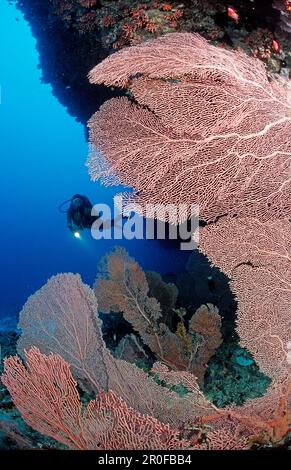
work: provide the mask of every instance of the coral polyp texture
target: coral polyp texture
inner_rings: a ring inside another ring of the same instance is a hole
[[[144,206],[148,203],[165,204],[198,203],[201,219],[210,222],[223,215],[255,216],[264,221],[291,215],[291,165],[290,160],[291,106],[287,99],[287,89],[282,85],[268,79],[262,63],[241,53],[213,46],[196,34],[184,33],[173,33],[135,47],[127,48],[112,55],[96,66],[89,74],[90,82],[129,89],[132,98],[113,98],[105,103],[89,122],[92,151],[88,164],[91,177],[106,184],[122,183],[134,188],[135,192],[127,198]]]
[[[200,248],[204,251],[214,264],[220,267],[231,279],[231,288],[238,300],[237,327],[241,344],[251,352],[262,370],[276,381],[289,376],[291,369],[288,360],[288,344],[291,333],[291,316],[290,312],[291,290],[291,223],[290,219],[277,220],[271,223],[263,223],[257,219],[249,218],[245,219],[221,220],[204,228],[201,232],[200,241]]]

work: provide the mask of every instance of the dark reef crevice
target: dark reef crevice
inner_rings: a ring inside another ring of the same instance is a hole
[[[86,35],[81,35],[72,29],[65,29],[61,21],[54,17],[52,20],[51,4],[50,0],[27,0],[21,1],[17,0],[15,5],[23,14],[31,29],[33,35],[36,40],[36,46],[39,56],[39,67],[42,72],[42,82],[51,84],[53,94],[75,119],[85,125],[94,112],[107,100],[121,93],[103,86],[98,86],[90,84],[87,77],[89,71],[110,53],[100,45],[98,39],[94,40]]]

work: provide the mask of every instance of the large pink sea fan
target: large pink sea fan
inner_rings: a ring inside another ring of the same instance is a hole
[[[285,219],[264,223],[257,219],[223,219],[202,229],[200,235],[200,246],[214,264],[222,269],[231,279],[231,288],[237,297],[238,307],[237,329],[242,346],[246,347],[254,356],[261,369],[276,381],[290,375],[291,366],[288,362],[288,343],[291,338],[291,223],[289,219]]]
[[[100,179],[106,184],[122,183],[134,187],[133,200],[142,204],[151,203],[175,204],[186,203],[198,203],[201,218],[209,221],[226,214],[245,216],[256,216],[262,220],[278,218],[291,214],[291,151],[290,146],[291,124],[291,107],[287,100],[287,93],[283,86],[269,80],[262,63],[241,53],[229,51],[212,45],[198,35],[187,33],[174,33],[111,55],[89,73],[91,82],[128,88],[137,104],[124,97],[107,101],[91,119],[89,123],[92,152],[88,162],[90,175],[94,180]]]
[[[73,378],[68,363],[58,355],[45,356],[35,347],[26,352],[27,364],[27,369],[16,355],[5,360],[5,371],[2,377],[2,381],[7,387],[16,405],[27,423],[40,432],[53,438],[72,449],[86,450],[116,450],[155,449],[160,450],[185,448],[188,444],[178,438],[178,432],[167,425],[160,423],[154,418],[150,416],[143,416],[127,406],[125,402],[112,391],[106,392],[100,391],[95,400],[90,401],[86,407],[82,406],[77,389],[77,384]]]
[[[199,389],[183,398],[173,391],[159,385],[144,371],[133,364],[113,357],[107,349],[103,340],[101,330],[101,322],[97,314],[97,301],[94,293],[87,285],[83,284],[79,275],[69,274],[61,274],[51,278],[44,286],[29,298],[20,314],[19,326],[23,331],[18,343],[18,352],[24,357],[26,352],[32,347],[37,347],[42,353],[59,355],[65,359],[70,366],[74,377],[83,388],[97,393],[101,390],[107,391],[111,390],[124,400],[128,405],[141,413],[153,416],[162,422],[177,427],[182,421],[193,420],[204,414],[206,409],[209,414],[214,413],[213,407],[206,397],[202,403],[197,399],[199,395]]]
[[[24,356],[24,351],[36,345],[44,353],[48,354],[51,352],[59,354],[71,365],[74,374],[85,388],[96,391],[107,387],[107,376],[102,353],[104,346],[101,331],[101,323],[97,314],[97,300],[92,290],[82,282],[79,275],[68,273],[54,276],[39,290],[29,298],[20,313],[19,327],[22,331],[22,335],[19,340],[17,349],[20,354]]]

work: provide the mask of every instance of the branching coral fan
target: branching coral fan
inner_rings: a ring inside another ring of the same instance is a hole
[[[141,203],[143,207],[149,203],[199,203],[200,217],[208,224],[200,231],[200,249],[232,279],[232,286],[239,302],[238,317],[238,330],[242,343],[250,350],[261,367],[274,380],[273,393],[291,379],[288,361],[288,343],[291,334],[290,317],[291,289],[291,218],[291,157],[290,146],[291,124],[291,107],[286,86],[270,81],[261,63],[243,54],[212,46],[199,36],[191,34],[172,34],[113,55],[94,68],[89,75],[92,83],[103,83],[128,89],[134,101],[127,98],[114,99],[105,103],[89,122],[92,151],[88,164],[91,176],[108,184],[122,183],[132,186],[136,191],[127,198]],[[96,146],[101,154],[93,153]]]
[[[8,387],[14,401],[26,422],[42,433],[54,438],[71,449],[87,450],[148,449],[171,449],[184,448],[187,443],[178,438],[178,433],[149,416],[143,416],[128,407],[124,401],[119,398],[111,391],[107,393],[101,391],[95,400],[90,401],[83,410],[77,388],[77,383],[73,378],[68,364],[58,355],[45,356],[36,348],[32,348],[26,353],[27,369],[17,357],[11,357],[5,360],[5,372],[2,377],[3,383]]]
[[[22,330],[22,334],[18,344],[18,353],[24,357],[26,352],[32,347],[38,347],[43,354],[52,352],[61,356],[70,364],[74,376],[83,389],[97,393],[101,390],[111,390],[126,401],[128,405],[143,414],[147,414],[155,417],[164,423],[176,426],[189,419],[194,420],[204,414],[207,408],[210,414],[214,407],[203,397],[200,406],[200,392],[194,375],[193,381],[196,385],[196,392],[188,395],[186,400],[182,400],[177,393],[168,390],[159,386],[144,372],[134,365],[112,357],[105,345],[102,338],[100,321],[97,315],[97,302],[92,302],[93,290],[81,282],[80,276],[71,274],[63,274],[54,277],[28,300],[20,314],[20,320],[19,325]],[[197,403],[194,410],[192,402]],[[78,297],[83,300],[76,303]],[[90,350],[90,355],[85,354]]]
[[[212,46],[199,36],[190,34],[172,34],[133,48],[122,51],[106,59],[91,71],[90,78],[93,83],[102,83],[128,88],[141,107],[126,98],[109,100],[89,121],[92,143],[103,153],[110,165],[103,171],[101,158],[93,154],[88,162],[92,177],[111,182],[115,175],[124,183],[132,185],[137,192],[133,197],[140,203],[198,203],[202,220],[213,222],[223,216],[223,222],[206,226],[201,232],[201,249],[220,267],[232,277],[234,267],[241,267],[233,274],[240,279],[235,285],[235,292],[241,301],[238,323],[243,342],[254,354],[265,371],[274,376],[286,373],[286,353],[290,330],[291,275],[290,267],[291,165],[290,139],[291,131],[291,106],[287,99],[287,91],[280,83],[270,82],[261,63],[240,53],[228,51]],[[256,328],[250,332],[246,325],[255,320]],[[275,351],[277,360],[267,366]],[[253,272],[250,267],[252,257],[256,258]],[[252,297],[246,292],[252,286]],[[250,244],[250,240],[256,240],[258,244]],[[223,235],[218,229],[224,227]]]
[[[287,92],[277,84],[269,82],[262,64],[257,60],[240,53],[213,46],[199,36],[187,33],[173,33],[135,47],[125,49],[109,57],[95,67],[89,75],[91,82],[128,88],[138,105],[126,98],[115,98],[106,102],[89,122],[91,142],[107,160],[106,168],[99,153],[92,153],[88,163],[91,177],[109,184],[116,182],[131,186],[135,189],[134,200],[142,204],[198,203],[201,220],[210,221],[224,215],[255,216],[265,220],[291,215],[290,147],[291,119],[291,107],[287,100]]]
[[[155,363],[151,372],[168,386],[157,385],[153,378],[134,365],[112,357],[101,337],[100,325],[95,308],[91,302],[93,292],[81,282],[79,276],[69,275],[56,276],[29,300],[21,315],[33,322],[38,310],[41,320],[34,325],[33,347],[31,341],[29,322],[25,321],[20,344],[20,353],[29,360],[27,370],[17,356],[6,360],[2,380],[9,390],[16,405],[29,425],[43,433],[52,437],[71,448],[119,448],[137,448],[146,449],[154,445],[159,449],[189,446],[214,449],[229,448],[246,448],[252,439],[278,442],[287,434],[290,417],[290,382],[285,379],[270,389],[265,397],[251,400],[241,407],[217,408],[205,398],[198,385],[195,376],[187,371],[176,371],[161,363]],[[87,375],[86,389],[94,390],[97,395],[96,401],[90,402],[87,408],[81,407],[69,366],[74,370],[74,379],[84,385],[84,369],[75,366],[83,337],[85,349],[90,347],[90,331],[95,331],[98,346],[95,356],[85,359]],[[129,439],[124,422],[119,422],[122,416],[131,417],[140,427],[145,422],[157,431],[158,435],[147,441],[146,430],[139,429],[135,440]],[[67,363],[58,353],[64,354],[62,343],[67,344],[68,340],[72,341],[71,354],[67,355]],[[74,299],[79,290],[83,299],[83,305],[79,303],[78,321],[75,316]],[[46,344],[42,341],[49,328],[52,333],[63,328],[62,341],[56,341],[54,334],[46,335]],[[111,417],[108,427],[100,427],[102,419],[108,419],[106,409]],[[119,429],[125,436],[116,435],[110,426],[110,422]],[[35,346],[50,351],[54,355],[44,356]],[[186,393],[182,396],[174,389],[178,386],[183,386]],[[45,315],[59,305],[57,316]],[[73,334],[66,326],[66,322],[72,325],[78,325]],[[201,438],[204,424],[207,428],[207,437]],[[107,379],[105,390],[99,384],[104,381],[104,371]],[[95,361],[105,366],[95,370]],[[172,440],[168,438],[169,427],[162,424],[171,426]],[[88,315],[88,302],[90,306],[92,315]],[[65,297],[67,302],[60,304],[60,300]],[[28,352],[23,353],[22,348],[24,344]],[[161,422],[150,420],[151,415]],[[167,442],[158,438],[162,434]],[[176,430],[180,429],[179,438]],[[111,440],[109,445],[108,434]]]
[[[149,288],[145,274],[137,263],[128,255],[124,249],[118,248],[101,261],[102,271],[106,270],[106,276],[98,277],[95,284],[95,290],[96,296],[99,300],[99,308],[103,313],[122,312],[126,320],[130,322],[135,330],[139,333],[144,342],[159,359],[174,369],[181,370],[187,370],[202,380],[205,370],[205,366],[222,341],[220,330],[221,320],[217,309],[212,305],[201,306],[191,317],[188,329],[182,320],[177,325],[176,332],[172,332],[163,321],[162,316],[161,306],[154,297],[149,297]]]
[[[73,380],[68,368],[70,363],[74,377],[85,390],[93,390],[97,395],[97,403],[114,401],[126,414],[131,413],[139,423],[151,416],[160,421],[151,424],[168,436],[164,423],[174,429],[172,446],[190,445],[198,449],[244,449],[256,442],[274,445],[283,441],[289,431],[291,418],[290,368],[287,343],[290,337],[291,271],[290,133],[291,129],[291,108],[283,85],[269,81],[262,65],[244,55],[211,46],[196,34],[174,34],[113,54],[90,73],[91,82],[129,88],[131,95],[139,104],[124,98],[109,100],[92,118],[89,124],[92,145],[102,152],[104,159],[94,153],[89,160],[90,173],[94,179],[100,178],[109,184],[117,180],[134,187],[133,198],[144,204],[148,202],[171,203],[199,203],[201,218],[208,223],[200,233],[200,249],[231,278],[231,285],[239,303],[237,323],[241,341],[253,354],[259,365],[274,381],[264,397],[253,399],[243,405],[219,409],[206,399],[199,387],[196,376],[188,371],[170,367],[156,338],[161,313],[158,302],[148,296],[148,287],[143,271],[129,258],[111,258],[110,277],[98,282],[95,290],[103,310],[121,310],[157,354],[159,358],[149,375],[134,365],[113,357],[103,343],[93,291],[82,283],[78,275],[65,274],[55,277],[28,301],[21,314],[22,339],[19,344],[19,354],[35,346],[43,353],[52,352],[53,356],[45,357],[34,349],[27,354],[31,365],[26,371],[17,358],[7,359],[3,379],[24,417],[34,427],[69,445],[68,431],[74,436],[74,413],[79,409],[78,398],[66,409],[67,417],[65,438],[62,419],[59,427],[47,427],[47,416],[27,408],[34,383],[41,383],[41,367],[34,368],[35,363],[47,364],[58,360],[58,365],[46,375],[56,374],[54,381],[64,376],[57,392],[62,397],[72,392]],[[88,415],[89,406],[81,412],[81,423],[86,415],[94,430],[96,413]],[[156,322],[153,328],[145,331],[140,315],[146,313],[145,322]],[[96,444],[96,438],[91,436],[84,449]],[[135,447],[148,448],[148,442],[140,441]],[[55,403],[48,398],[48,409],[54,410]],[[177,390],[178,385],[185,387],[183,397]],[[107,295],[104,286],[115,289]],[[102,435],[97,438],[104,443],[107,439]],[[157,435],[157,447],[162,445]],[[181,432],[180,441],[175,429]]]

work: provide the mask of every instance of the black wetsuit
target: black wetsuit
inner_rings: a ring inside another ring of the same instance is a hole
[[[75,229],[82,230],[86,228],[91,228],[92,224],[97,220],[99,216],[92,216],[91,213],[92,209],[92,205],[87,197],[77,194],[72,197],[71,204],[67,212],[67,225],[72,232]],[[77,199],[81,200],[81,204],[76,207],[75,208],[73,202]]]

